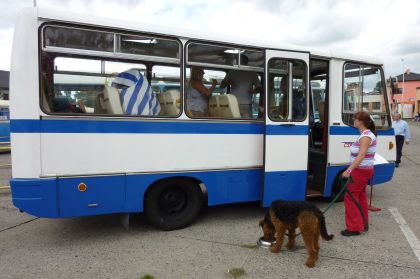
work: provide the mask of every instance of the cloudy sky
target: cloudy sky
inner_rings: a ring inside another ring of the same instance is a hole
[[[413,72],[420,73],[420,0],[269,0],[192,0],[188,1],[162,0],[36,0],[38,7],[89,14],[140,22],[151,23],[170,27],[175,26],[186,29],[246,37],[251,39],[274,41],[284,44],[294,44],[308,49],[333,50],[378,57],[385,62],[386,76],[401,74],[402,70],[409,68]],[[34,0],[0,0],[0,70],[9,70],[14,25],[18,11],[23,8],[33,6]]]

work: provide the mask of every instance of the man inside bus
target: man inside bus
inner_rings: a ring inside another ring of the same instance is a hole
[[[221,83],[221,89],[228,87],[226,86],[231,86],[231,94],[235,95],[238,101],[241,117],[242,118],[252,118],[252,95],[262,91],[262,86],[257,73],[252,71],[234,70],[230,70],[227,74]],[[241,55],[241,65],[248,65],[248,57],[244,55]]]

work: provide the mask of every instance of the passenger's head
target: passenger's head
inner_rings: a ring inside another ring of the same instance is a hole
[[[240,58],[241,60],[241,65],[248,65],[248,63],[249,61],[247,56],[242,54]]]
[[[394,113],[393,116],[393,120],[395,121],[399,121],[401,118],[401,114],[399,113]]]
[[[197,66],[193,66],[192,68],[191,66],[191,76],[190,80],[193,81],[202,81],[204,75],[204,71],[202,67]]]
[[[373,132],[375,132],[375,126],[374,122],[368,112],[358,112],[354,114],[354,126],[357,128],[366,128],[372,131]]]

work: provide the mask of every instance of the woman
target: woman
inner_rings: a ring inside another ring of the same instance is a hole
[[[361,214],[356,204],[347,192],[344,199],[345,211],[346,229],[340,232],[344,236],[353,236],[358,235],[362,232],[367,231],[368,227],[368,206],[366,192],[366,187],[369,180],[373,175],[374,158],[376,150],[376,144],[375,125],[369,114],[365,112],[357,112],[354,116],[354,127],[358,128],[360,135],[350,148],[350,166],[343,172],[342,177],[347,179],[352,175],[353,181],[347,185],[347,187],[353,197],[361,206],[364,217]]]
[[[212,85],[210,88],[206,88],[203,83],[204,71],[202,67],[197,67],[193,66],[191,69],[191,77],[186,89],[187,99],[187,110],[191,116],[205,117],[208,116],[208,100],[211,95],[215,89],[216,85],[217,85],[217,81],[213,79],[212,81]]]

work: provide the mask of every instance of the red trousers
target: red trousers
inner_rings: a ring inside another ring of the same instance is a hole
[[[372,178],[373,174],[373,168],[361,169],[357,168],[352,171],[351,175],[354,181],[346,186],[354,198],[360,205],[367,222],[368,222],[368,205],[366,191],[366,187],[370,178]],[[363,231],[365,226],[364,221],[359,209],[347,192],[344,199],[346,228],[349,231],[355,231],[359,232]]]

